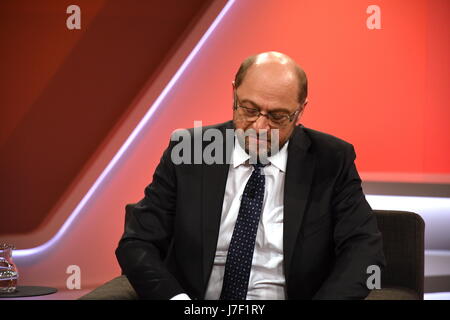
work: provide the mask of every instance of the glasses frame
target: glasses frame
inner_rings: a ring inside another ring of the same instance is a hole
[[[240,105],[238,96],[237,95],[236,91],[234,91],[234,102],[233,109],[236,110],[239,108],[246,110],[258,111],[258,113],[255,119],[256,120],[251,120],[245,119],[250,122],[255,122],[262,116],[266,117],[268,121],[274,125],[279,126],[285,126],[289,123],[278,124],[274,120],[270,118],[271,112],[269,112],[265,114],[261,112],[258,108],[253,108],[247,107]],[[285,120],[286,118],[289,122],[292,122],[297,114],[300,110],[301,107],[299,107],[291,114],[286,114]]]

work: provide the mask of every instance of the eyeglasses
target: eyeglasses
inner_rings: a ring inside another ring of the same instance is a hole
[[[268,112],[264,115],[259,109],[255,108],[247,107],[240,105],[236,92],[234,92],[235,99],[234,100],[234,110],[241,109],[246,121],[253,122],[258,120],[260,116],[265,116],[272,125],[272,126],[276,126],[280,127],[288,125],[288,123],[292,122],[300,109],[299,107],[294,113],[290,114],[287,112],[280,111]]]

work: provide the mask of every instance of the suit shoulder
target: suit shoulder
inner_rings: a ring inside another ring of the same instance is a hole
[[[353,145],[350,143],[342,139],[327,133],[312,129],[303,127],[304,132],[310,139],[313,147],[318,150],[326,151],[335,153],[336,152],[341,152],[345,150],[353,149]]]
[[[194,134],[203,134],[205,131],[213,129],[223,131],[226,129],[232,129],[233,125],[232,121],[228,121],[222,123],[205,126],[194,127],[183,129],[181,128],[174,131],[171,136],[176,137],[180,135],[183,135],[183,133],[187,134],[192,137],[194,137]]]
[[[310,146],[309,150],[316,155],[317,164],[324,173],[336,169],[340,170],[344,166],[352,163],[357,158],[352,144],[342,139],[327,133],[303,127],[304,133],[310,140]]]
[[[228,121],[226,122],[225,122],[217,124],[207,125],[208,126],[195,127],[187,129],[190,133],[194,133],[194,130],[200,128],[201,128],[202,132],[205,132],[206,130],[213,129],[223,130],[226,129],[232,129],[233,127],[232,121]]]

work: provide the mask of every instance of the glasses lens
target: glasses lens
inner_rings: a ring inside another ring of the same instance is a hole
[[[251,108],[241,107],[241,111],[242,110],[245,117],[249,120],[255,120],[259,115],[259,110]]]
[[[278,113],[269,113],[268,116],[269,120],[274,124],[279,125],[285,125],[288,121],[288,114],[284,113],[280,113],[276,112]]]
[[[243,117],[248,121],[256,121],[259,117],[260,115],[263,116],[267,116],[268,120],[273,124],[271,125],[280,126],[286,126],[289,121],[289,114],[283,112],[279,112],[269,113],[266,115],[260,114],[260,111],[258,109],[250,108],[242,106],[238,106],[242,113]]]

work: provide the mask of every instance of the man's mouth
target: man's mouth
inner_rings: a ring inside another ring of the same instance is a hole
[[[249,142],[252,141],[253,143],[255,142],[259,145],[264,143],[268,145],[270,144],[270,140],[266,137],[249,136],[248,137]]]

